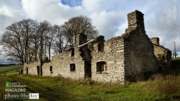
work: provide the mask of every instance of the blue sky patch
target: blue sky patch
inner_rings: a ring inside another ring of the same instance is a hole
[[[61,0],[62,4],[66,5],[70,5],[68,6],[73,7],[78,6],[82,4],[82,0]]]

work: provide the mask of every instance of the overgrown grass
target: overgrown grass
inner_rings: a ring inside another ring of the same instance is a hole
[[[157,87],[154,87],[158,89],[156,90],[161,93],[168,94],[179,95],[180,98],[180,76],[168,75],[164,76],[160,75],[155,75],[155,78],[154,83],[157,84],[155,86]],[[153,83],[153,82],[149,81],[152,83]]]
[[[27,84],[28,88],[29,89],[35,92],[39,92],[40,93],[40,97],[46,97],[44,98],[53,100],[53,98],[56,98],[57,101],[144,101],[142,100],[151,101],[159,100],[162,98],[160,94],[156,93],[152,94],[148,90],[140,88],[142,87],[138,85],[140,84],[139,83],[135,83],[123,85],[109,85],[98,83],[97,83],[90,81],[86,80],[88,81],[83,80],[75,81],[58,76],[59,77],[41,77],[35,76],[26,75],[22,76],[13,76],[13,78],[25,84]]]
[[[151,79],[146,82],[145,81],[142,85],[142,87],[154,93],[158,93],[164,95],[165,95],[167,100],[171,100],[171,99],[179,101],[180,99],[180,76],[172,75],[168,75],[156,74],[154,75],[153,75]]]
[[[161,74],[153,76],[149,81],[143,82],[141,82],[131,83],[123,85],[110,85],[106,84],[96,83],[92,81],[84,80],[75,81],[58,76],[59,77],[43,77],[27,75],[19,76],[17,76],[13,75],[9,77],[13,78],[12,77],[18,81],[23,82],[21,83],[27,84],[28,88],[29,89],[33,92],[38,92],[40,93],[40,97],[42,97],[49,100],[49,99],[53,100],[54,97],[58,101],[164,101],[169,100],[174,101],[179,100],[179,95],[178,97],[179,92],[176,92],[175,89],[179,90],[179,86],[176,87],[178,88],[173,88],[174,85],[179,85],[179,83],[174,81],[178,80],[177,79],[170,76],[165,77],[165,78],[160,75]],[[168,86],[170,81],[167,80],[173,80],[173,81],[172,85]]]

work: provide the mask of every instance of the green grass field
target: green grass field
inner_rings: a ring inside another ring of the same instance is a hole
[[[170,70],[169,74],[164,75],[159,73],[158,74],[154,74],[149,80],[130,83],[128,83],[124,85],[112,85],[97,83],[90,80],[79,80],[75,81],[65,78],[59,76],[55,77],[44,77],[28,75],[19,76],[17,70],[14,70],[6,73],[6,76],[0,76],[0,93],[4,92],[5,86],[5,82],[10,81],[8,82],[14,81],[19,82],[22,84],[27,85],[26,90],[27,88],[27,92],[38,93],[40,94],[40,100],[37,101],[180,101],[180,73],[179,69],[177,70],[176,69],[171,71]],[[176,63],[176,64],[180,64],[180,59],[175,59]],[[24,101],[33,101],[31,100],[21,100]],[[0,96],[2,99],[2,93]],[[21,101],[19,100],[13,100],[16,101]],[[174,72],[176,72],[177,73],[175,75]],[[179,71],[179,75],[177,72],[178,71]]]
[[[173,58],[172,61],[172,65],[175,65],[180,64],[180,57],[176,58]]]
[[[22,65],[12,65],[10,66],[1,66],[0,69],[0,74],[5,72],[13,70],[16,70],[19,71],[17,70],[22,69]]]

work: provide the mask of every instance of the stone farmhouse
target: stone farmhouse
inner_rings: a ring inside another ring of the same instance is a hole
[[[99,36],[94,39],[90,41],[87,41],[87,36],[82,33],[76,35],[76,40],[74,48],[70,49],[59,54],[53,56],[51,61],[44,63],[42,67],[40,65],[40,61],[33,62],[28,64],[25,63],[23,67],[23,74],[39,75],[46,76],[56,76],[61,75],[62,77],[74,79],[74,80],[90,78],[95,81],[103,83],[123,84],[128,81],[134,76],[143,74],[149,72],[154,72],[159,70],[168,69],[171,65],[171,51],[163,46],[159,45],[159,38],[155,37],[150,39],[146,34],[144,23],[143,13],[139,11],[135,10],[127,15],[128,19],[128,27],[125,31],[125,33],[120,36],[114,37],[110,39],[105,41],[104,36]]]

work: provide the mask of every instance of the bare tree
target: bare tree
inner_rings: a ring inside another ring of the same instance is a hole
[[[39,48],[40,38],[39,34],[35,33],[33,33],[30,37],[31,44],[32,58],[31,60],[33,61],[37,61],[39,58],[38,59],[39,55],[38,52],[39,54]]]
[[[97,36],[97,31],[93,25],[91,24],[91,20],[87,17],[83,16],[80,16],[72,18],[67,22],[66,22],[61,26],[56,25],[52,26],[48,21],[41,22],[39,23],[35,21],[30,19],[24,20],[14,23],[6,28],[8,30],[3,34],[1,42],[4,47],[4,50],[6,50],[7,55],[9,59],[13,60],[17,60],[21,62],[22,63],[28,63],[32,61],[35,61],[40,60],[40,66],[41,68],[47,56],[48,57],[48,61],[50,61],[51,55],[51,50],[54,49],[55,53],[62,53],[63,50],[67,49],[67,47],[73,47],[75,43],[75,36],[79,33],[83,33],[87,35],[89,40]]]
[[[20,40],[19,35],[15,35],[12,33],[7,31],[3,34],[2,39],[3,40],[1,40],[4,47],[3,48],[6,53],[7,56],[9,60],[16,60],[21,62],[24,63],[24,58],[23,60],[24,54],[24,53],[22,49],[21,42],[20,44],[18,40]]]
[[[44,62],[44,60],[45,60],[47,56],[46,55],[46,35],[49,31],[49,22],[47,21],[43,21],[45,22],[41,22],[38,27],[37,34],[39,37],[39,46],[40,50],[39,48],[39,54],[38,54],[40,62],[40,69],[39,67],[40,71],[39,69],[40,73],[39,75],[42,75],[42,66]]]
[[[1,42],[3,43],[4,48],[6,51],[8,58],[13,60],[17,60],[23,63],[25,62],[29,62],[29,46],[30,42],[29,40],[29,36],[35,31],[33,27],[36,22],[36,21],[28,19],[26,20],[25,20],[18,22],[14,23],[6,28],[7,30],[3,35]]]
[[[47,28],[47,30],[45,36],[45,46],[47,49],[46,48],[48,55],[48,61],[50,61],[51,56],[51,52],[52,46],[55,36],[56,31],[50,23]]]
[[[54,25],[53,27],[54,33],[55,39],[54,37],[53,48],[55,53],[62,53],[62,52],[64,49],[65,37],[61,32],[61,27],[57,25]]]
[[[38,24],[36,21],[28,19],[29,20],[24,20],[21,22],[24,26],[26,28],[21,28],[24,30],[22,32],[24,36],[24,40],[23,41],[25,45],[24,50],[25,48],[25,60],[27,63],[32,61],[33,53],[31,39],[33,38],[31,36],[35,33],[37,32],[37,28]]]
[[[46,51],[45,43],[45,34],[47,33],[49,25],[49,22],[45,21],[43,22],[41,22],[38,27],[37,34],[39,37],[39,44],[40,48],[39,53],[39,59],[41,60],[45,59],[46,53],[45,49]]]
[[[92,24],[91,21],[92,20],[85,16],[77,16],[79,17],[74,17],[69,20],[70,21],[63,23],[65,24],[61,26],[61,32],[64,36],[65,35],[67,41],[66,46],[68,45],[73,46],[74,46],[75,40],[75,36],[80,33],[83,33],[87,35],[88,39],[89,40],[90,40],[97,36],[98,32]]]

